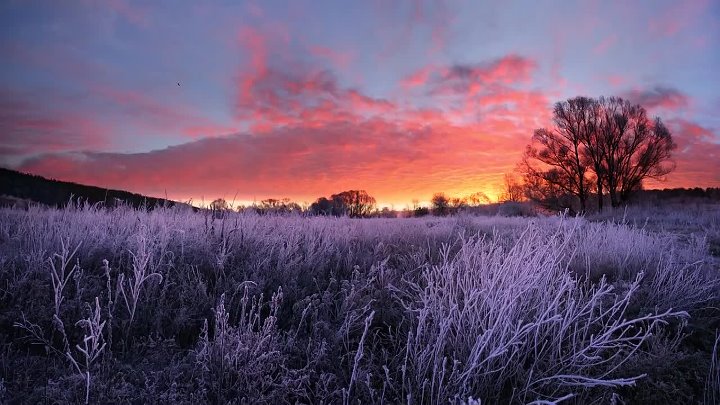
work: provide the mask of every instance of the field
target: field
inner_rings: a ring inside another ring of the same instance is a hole
[[[323,404],[552,404],[718,403],[720,399],[720,362],[717,330],[720,326],[720,208],[702,205],[675,210],[630,209],[595,218],[467,216],[396,219],[366,219],[197,213],[181,208],[138,211],[123,207],[107,210],[89,206],[70,206],[64,209],[0,209],[0,402],[14,403]]]

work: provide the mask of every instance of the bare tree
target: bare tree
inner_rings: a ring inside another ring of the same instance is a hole
[[[467,205],[476,207],[485,204],[490,204],[490,199],[482,190],[477,192],[473,193],[464,198]]]
[[[443,216],[449,214],[450,203],[450,199],[443,193],[435,193],[432,198],[431,201],[432,206],[432,210],[435,215]]]
[[[467,197],[452,197],[450,198],[449,199],[449,203],[451,211],[456,213],[466,208],[470,205],[469,201]]]
[[[309,210],[311,214],[316,215],[326,215],[324,216],[333,215],[337,215],[333,211],[333,205],[332,201],[324,197],[319,197],[315,202],[311,204]]]
[[[330,200],[332,203],[334,212],[340,212],[340,215],[347,215],[351,217],[365,217],[370,215],[374,209],[376,204],[375,198],[371,196],[364,190],[349,190],[331,196]]]
[[[417,210],[420,206],[419,201],[418,199],[412,199],[412,211],[413,211]]]
[[[571,215],[575,215],[577,197],[571,193],[568,192],[566,188],[562,186],[565,180],[562,177],[562,173],[557,169],[550,169],[541,175],[525,173],[523,189],[525,198],[549,210],[567,210]]]
[[[558,192],[573,195],[578,198],[580,211],[585,211],[590,185],[587,178],[588,169],[586,160],[583,156],[583,142],[585,129],[582,124],[585,113],[582,107],[583,103],[577,103],[573,99],[556,103],[553,112],[554,128],[548,129],[544,128],[535,130],[531,143],[527,148],[521,166],[525,179],[526,184],[541,183]]]
[[[551,208],[568,208],[567,196],[574,196],[578,199],[580,212],[585,211],[588,198],[594,191],[597,195],[599,211],[603,208],[604,192],[606,187],[613,207],[627,201],[632,192],[641,188],[644,180],[649,178],[660,179],[674,169],[670,159],[672,150],[676,147],[669,131],[659,118],[650,121],[644,108],[617,97],[595,99],[584,97],[577,97],[555,104],[553,111],[554,128],[535,130],[531,143],[527,148],[520,167],[526,186],[526,196]]]
[[[572,119],[576,121],[577,132],[582,144],[581,153],[581,157],[586,167],[591,168],[594,173],[595,192],[597,197],[598,211],[603,211],[604,193],[604,177],[601,148],[597,146],[601,144],[600,138],[601,134],[600,130],[602,111],[601,105],[597,100],[586,97],[577,97],[567,100],[568,110]]]
[[[270,198],[261,201],[259,205],[257,206],[256,211],[261,214],[285,214],[303,211],[299,204],[293,202],[288,198],[276,199]]]
[[[660,118],[649,119],[643,107],[617,97],[601,98],[598,102],[602,111],[596,143],[590,145],[589,150],[595,149],[601,158],[601,176],[607,184],[612,206],[616,207],[627,201],[631,193],[641,188],[644,180],[649,178],[660,179],[673,170],[674,166],[670,160],[672,152],[676,147],[671,134]]]
[[[523,187],[516,177],[511,174],[505,174],[504,179],[504,189],[499,198],[499,202],[520,202],[524,200],[525,196]]]

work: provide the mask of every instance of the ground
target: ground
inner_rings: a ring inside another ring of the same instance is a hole
[[[0,398],[9,403],[395,403],[679,403],[715,403],[720,396],[720,371],[716,349],[720,294],[718,255],[720,212],[719,206],[701,205],[689,207],[632,208],[584,218],[546,217],[458,216],[442,218],[368,219],[199,213],[180,207],[145,212],[123,207],[107,210],[89,206],[0,210]]]

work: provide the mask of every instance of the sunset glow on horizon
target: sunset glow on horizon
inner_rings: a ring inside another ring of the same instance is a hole
[[[667,124],[678,146],[673,156],[677,169],[663,182],[646,183],[649,188],[720,187],[720,5],[714,1],[578,2],[501,3],[466,1],[341,2],[337,1],[250,1],[174,2],[115,0],[80,2],[7,1],[0,6],[0,166],[53,178],[178,200],[209,201],[219,197],[241,203],[284,197],[306,203],[350,188],[367,190],[382,205],[402,209],[414,201],[427,202],[436,191],[460,197],[481,191],[494,200],[502,191],[504,175],[514,171],[535,129],[550,124],[552,103],[574,96],[621,96],[640,104]]]

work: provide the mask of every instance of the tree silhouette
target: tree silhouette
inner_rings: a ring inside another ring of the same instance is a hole
[[[346,215],[350,217],[365,217],[370,216],[375,208],[376,200],[364,190],[349,190],[340,193],[331,195],[329,199],[324,197],[320,198],[310,206],[310,212],[315,215],[327,215],[342,216]]]
[[[325,197],[319,197],[315,202],[311,204],[310,209],[310,213],[314,215],[323,215],[327,216],[332,215],[337,215],[333,211],[333,202]]]
[[[374,209],[377,201],[364,190],[349,190],[331,196],[331,199],[334,203],[334,205],[344,211],[344,215],[351,217],[365,217],[370,215]]]
[[[466,205],[476,207],[485,204],[490,204],[491,202],[490,198],[482,191],[478,191],[469,195],[463,199]]]
[[[440,216],[444,216],[449,213],[450,203],[450,199],[443,193],[435,193],[432,198],[431,201],[432,206],[432,210],[434,214]]]
[[[553,119],[554,127],[549,129],[544,128],[536,129],[532,138],[532,142],[527,148],[521,165],[526,184],[543,183],[556,195],[540,197],[541,201],[558,197],[562,194],[569,194],[578,197],[580,211],[585,211],[588,192],[590,186],[587,177],[588,168],[582,154],[582,143],[585,138],[584,132],[585,128],[581,124],[584,120],[585,112],[578,103],[572,102],[576,99],[572,99],[556,103],[553,110]]]
[[[504,189],[499,198],[500,202],[520,202],[524,200],[524,190],[522,185],[513,175],[509,174],[505,174],[504,179]]]
[[[256,206],[256,211],[261,214],[287,214],[295,212],[301,212],[302,208],[297,203],[293,202],[288,198],[278,199],[269,198],[261,201],[259,205]]]
[[[468,207],[469,205],[468,200],[467,198],[457,197],[451,197],[453,198],[449,198],[449,205],[452,212],[458,212]]]
[[[600,127],[594,142],[588,144],[588,150],[600,156],[601,171],[598,175],[607,184],[612,206],[616,207],[627,201],[633,192],[640,189],[644,180],[649,178],[661,179],[673,170],[674,166],[670,160],[672,152],[676,147],[671,134],[660,118],[650,119],[642,106],[633,104],[621,98],[599,98],[598,104],[601,112]]]
[[[659,118],[649,119],[644,108],[617,97],[594,99],[586,97],[576,97],[555,104],[553,111],[553,128],[536,129],[523,157],[520,167],[526,186],[526,196],[550,208],[572,208],[571,196],[576,198],[581,212],[585,211],[588,198],[593,190],[597,195],[598,209],[603,210],[604,189],[608,189],[613,208],[627,201],[631,193],[641,188],[644,180],[650,178],[661,178],[673,169],[670,160],[672,150],[676,147],[669,131]]]

